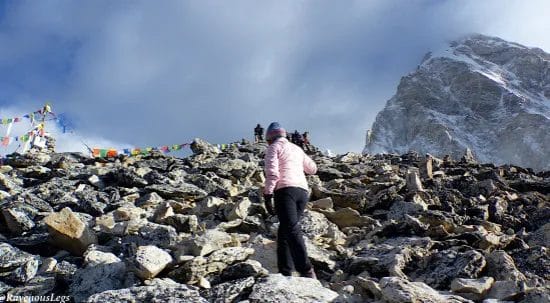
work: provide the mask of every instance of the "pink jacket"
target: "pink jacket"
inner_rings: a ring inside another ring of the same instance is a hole
[[[286,187],[299,187],[308,190],[308,186],[304,172],[308,174],[315,174],[317,171],[317,167],[314,161],[308,156],[304,152],[301,148],[294,144],[289,142],[286,138],[279,138],[268,147],[264,160],[266,180],[264,190],[264,194],[272,194],[275,190]]]

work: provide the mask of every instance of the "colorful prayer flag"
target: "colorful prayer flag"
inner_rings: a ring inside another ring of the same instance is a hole
[[[118,152],[114,149],[110,149],[109,151],[108,149],[107,156],[108,157],[116,157],[118,156]]]

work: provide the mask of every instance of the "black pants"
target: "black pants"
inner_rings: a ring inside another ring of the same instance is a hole
[[[308,257],[299,222],[303,214],[308,198],[308,192],[304,189],[297,187],[288,187],[279,189],[274,192],[275,209],[280,223],[278,231],[277,248],[278,267],[280,273],[287,276],[291,275],[293,268],[302,274],[308,272],[312,267]]]

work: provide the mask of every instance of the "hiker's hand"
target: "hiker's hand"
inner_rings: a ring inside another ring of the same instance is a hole
[[[271,194],[265,194],[264,197],[264,201],[267,212],[271,215],[275,215],[274,204],[273,199],[273,195]]]

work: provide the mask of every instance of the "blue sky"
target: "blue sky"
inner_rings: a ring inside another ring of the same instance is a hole
[[[545,14],[550,8],[550,1],[484,1],[386,0],[364,1],[4,1],[0,2],[0,113],[4,115],[24,113],[39,107],[47,100],[52,101],[56,111],[65,113],[71,117],[81,138],[93,145],[112,145],[107,147],[153,146],[188,142],[197,136],[218,144],[252,137],[252,129],[258,123],[265,125],[276,120],[289,130],[310,131],[313,143],[337,152],[361,151],[365,132],[371,125],[377,113],[394,93],[401,77],[414,70],[425,53],[469,33],[482,33],[550,51],[550,22]],[[63,149],[80,149],[83,145],[70,136],[64,139]]]

